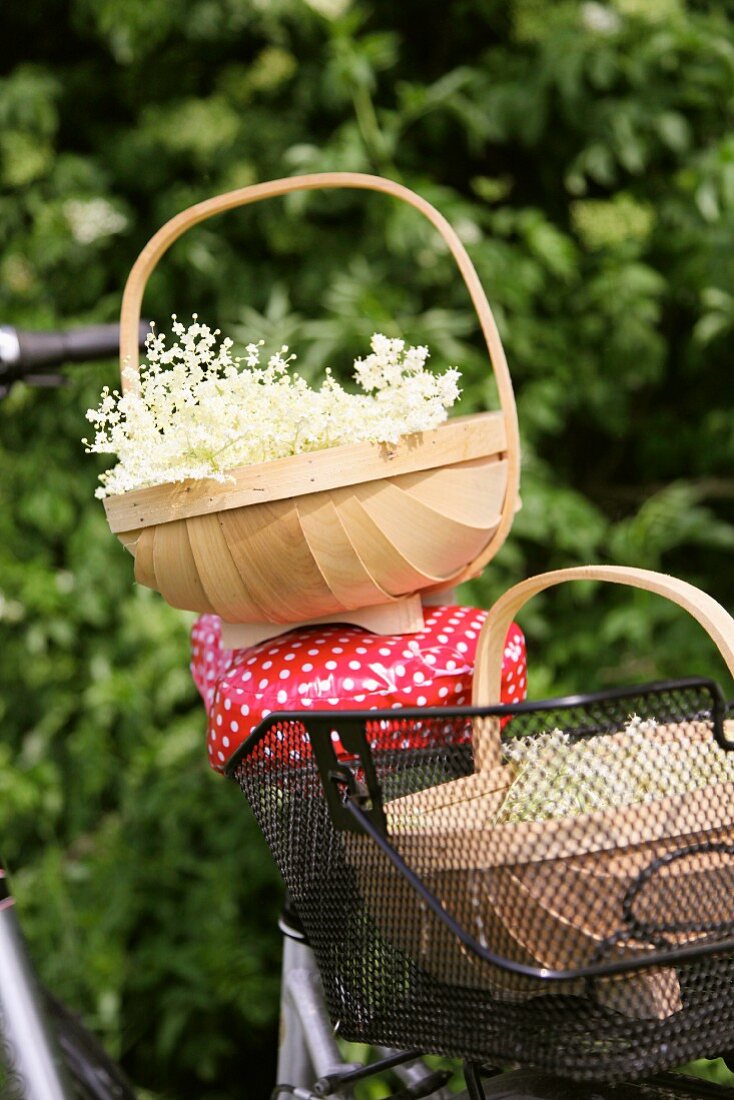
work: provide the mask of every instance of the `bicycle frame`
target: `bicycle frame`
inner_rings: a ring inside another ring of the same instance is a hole
[[[279,1044],[276,1080],[283,1090],[297,1088],[299,1097],[318,1100],[319,1093],[310,1091],[315,1087],[325,1087],[328,1079],[358,1073],[363,1067],[358,1063],[350,1063],[343,1060],[326,1007],[321,979],[315,958],[297,918],[287,905],[278,924],[283,936],[283,944]],[[378,1047],[377,1051],[381,1063],[392,1071],[415,1096],[429,1096],[434,1100],[450,1100],[450,1096],[436,1076],[420,1059],[420,1052],[405,1053]],[[346,1093],[341,1091],[326,1094],[337,1100],[351,1094],[347,1088]]]

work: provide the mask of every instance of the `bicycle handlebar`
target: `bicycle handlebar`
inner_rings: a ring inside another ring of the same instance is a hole
[[[19,330],[10,326],[0,326],[0,387],[5,387],[24,378],[29,378],[40,368],[59,366],[66,363],[92,361],[98,359],[116,357],[119,351],[119,324],[91,325],[65,331],[33,332]],[[141,322],[139,328],[139,344],[142,349],[149,329],[148,322]]]

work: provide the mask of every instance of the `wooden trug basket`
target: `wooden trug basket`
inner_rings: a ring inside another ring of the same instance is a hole
[[[385,804],[389,836],[403,859],[462,926],[486,942],[495,953],[514,962],[566,971],[588,965],[599,945],[619,931],[622,902],[629,886],[653,860],[702,841],[734,845],[734,783],[721,783],[663,799],[575,817],[494,825],[495,817],[506,796],[512,770],[502,764],[498,719],[476,719],[472,735],[476,773]],[[388,864],[384,889],[368,878],[375,865],[365,837],[349,835],[346,842],[370,910],[385,934],[441,981],[491,990],[496,997],[517,1001],[548,993],[589,994],[589,983],[568,981],[551,985],[494,968],[466,950],[447,928],[427,911],[407,882]],[[600,580],[626,584],[664,595],[690,612],[710,634],[734,675],[734,620],[717,602],[690,584],[654,572],[620,567],[583,567],[552,572],[526,580],[503,595],[491,609],[478,641],[473,703],[479,707],[499,704],[502,646],[508,625],[532,595],[566,580]],[[655,925],[671,920],[677,892],[697,899],[708,920],[734,924],[733,856],[709,851],[677,860],[661,870],[645,897],[645,918]],[[594,997],[601,1004],[636,1018],[665,1019],[682,1008],[680,988],[674,967],[658,967],[595,980]],[[663,745],[679,744],[684,726],[660,725],[647,736]],[[685,723],[688,742],[712,738],[710,722]],[[694,932],[671,937],[674,943],[695,943]],[[727,735],[734,739],[734,723],[726,722]],[[392,907],[386,912],[383,898],[390,895]],[[639,944],[641,961],[650,944]],[[628,735],[608,734],[618,741]]]
[[[159,591],[173,607],[219,614],[226,624],[251,624],[228,637],[228,644],[249,645],[294,623],[348,620],[382,633],[415,631],[422,628],[421,600],[479,573],[504,542],[518,504],[519,444],[516,410],[506,359],[488,301],[464,246],[445,218],[426,201],[403,186],[381,177],[352,173],[326,173],[279,180],[243,188],[192,206],[164,225],[140,254],[126,284],[121,313],[121,366],[138,370],[137,338],[142,298],[147,280],[162,254],[189,228],[218,213],[293,191],[343,187],[379,191],[409,203],[432,223],[453,255],[476,310],[496,379],[501,411],[454,418],[433,430],[405,438],[396,446],[361,443],[327,449],[232,470],[233,482],[195,481],[159,485],[106,498],[105,507],[110,527],[135,558],[135,580]],[[133,383],[123,375],[123,390]]]

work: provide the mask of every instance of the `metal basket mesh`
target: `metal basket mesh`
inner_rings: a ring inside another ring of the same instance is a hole
[[[716,744],[729,733],[715,684],[691,681],[584,699],[498,708],[274,717],[247,742],[232,769],[257,816],[317,956],[332,1020],[347,1039],[543,1069],[581,1081],[637,1078],[697,1057],[713,1057],[734,1044],[734,757]],[[486,791],[461,777],[473,776],[477,731],[490,722],[502,730],[503,764]]]

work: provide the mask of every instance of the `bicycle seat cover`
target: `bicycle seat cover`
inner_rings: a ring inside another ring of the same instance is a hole
[[[470,704],[476,642],[487,612],[471,607],[438,606],[426,608],[425,626],[420,632],[408,635],[376,635],[356,626],[337,624],[297,628],[248,648],[228,650],[221,647],[221,619],[209,614],[200,617],[193,628],[191,671],[208,713],[208,754],[211,765],[221,772],[234,752],[265,717],[277,711],[375,709],[426,706],[460,706]],[[505,641],[502,681],[502,702],[520,702],[526,694],[526,661],[524,637],[518,626],[512,623]]]

